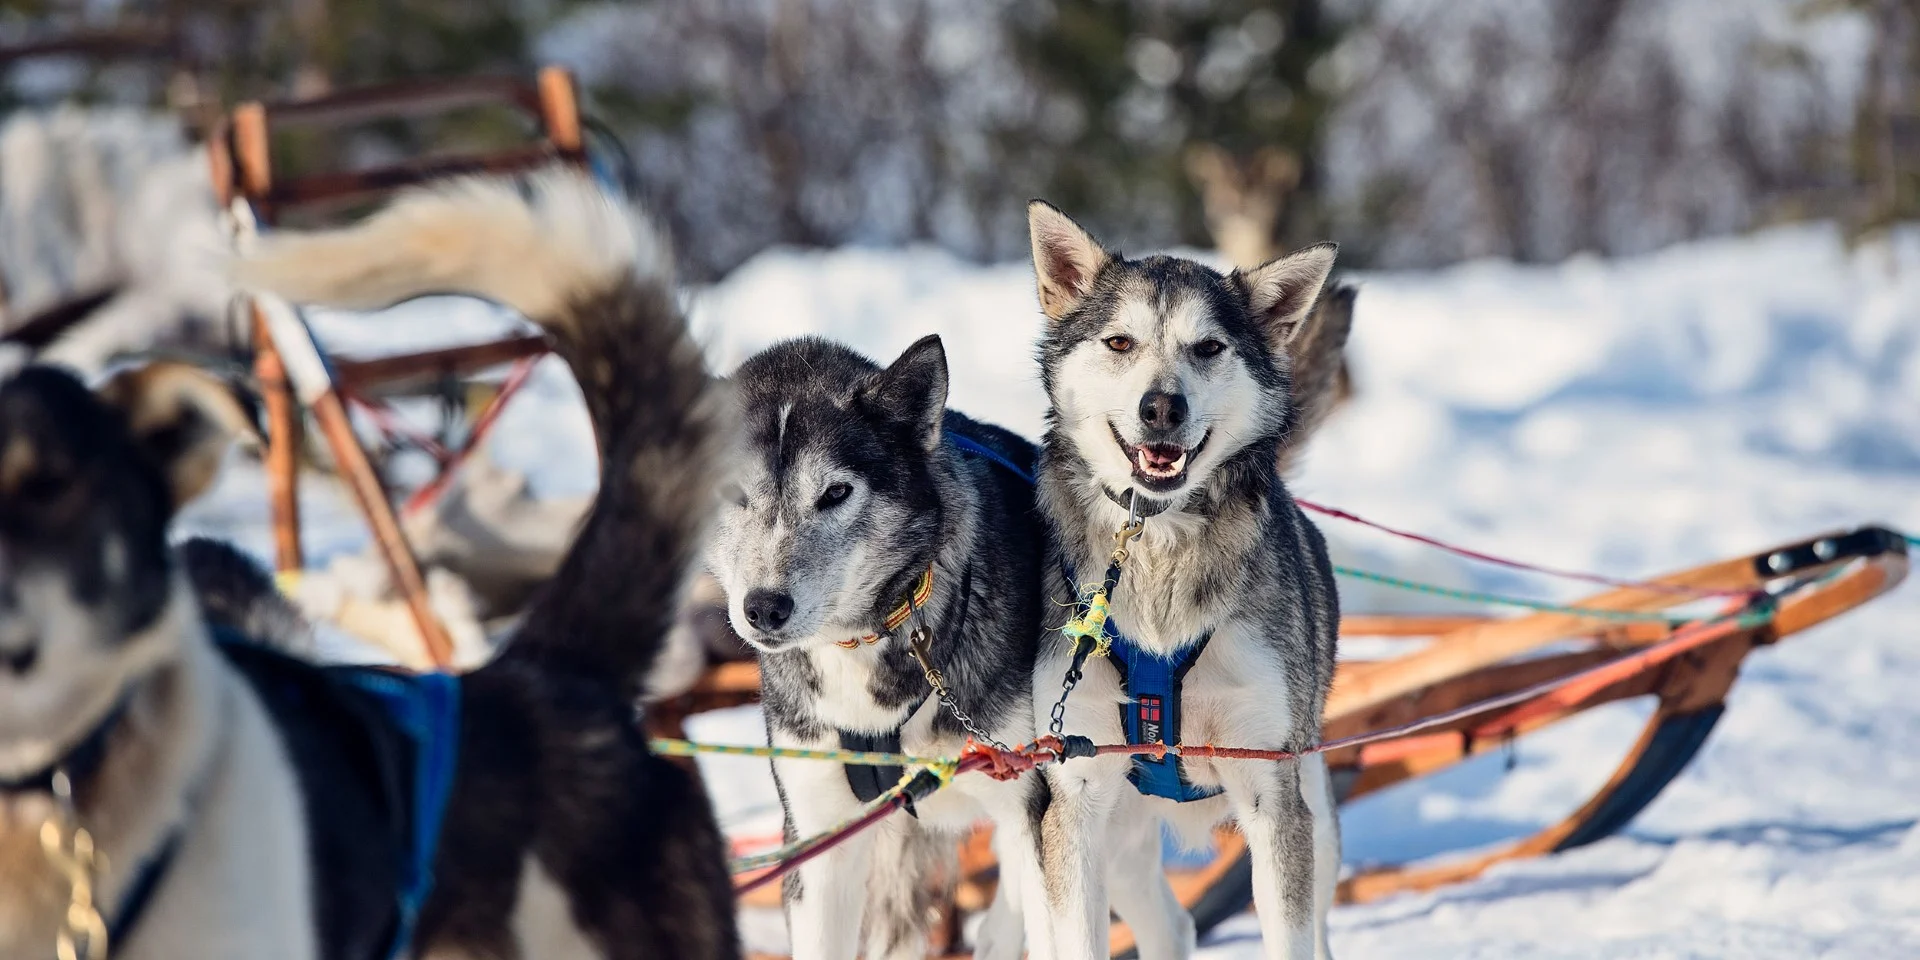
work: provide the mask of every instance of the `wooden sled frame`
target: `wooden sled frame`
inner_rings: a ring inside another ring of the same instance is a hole
[[[1717,591],[1757,591],[1790,578],[1801,581],[1764,620],[1716,631],[1711,638],[1670,659],[1655,658],[1598,686],[1460,720],[1404,738],[1329,754],[1342,803],[1452,766],[1595,707],[1638,697],[1656,697],[1655,711],[1611,777],[1584,805],[1562,820],[1528,837],[1468,857],[1431,864],[1362,867],[1342,881],[1338,897],[1349,904],[1466,881],[1501,862],[1567,850],[1605,838],[1622,829],[1687,766],[1719,719],[1742,662],[1749,652],[1838,616],[1892,589],[1905,578],[1909,562],[1904,537],[1882,527],[1866,527],[1785,544],[1771,550],[1673,573],[1651,581],[1665,586]],[[1529,688],[1633,655],[1656,653],[1675,630],[1658,622],[1617,623],[1559,613],[1540,613],[1517,618],[1347,616],[1342,634],[1433,639],[1420,650],[1395,659],[1341,663],[1328,707],[1328,739],[1388,728]],[[1249,906],[1251,864],[1239,835],[1225,828],[1216,833],[1216,856],[1200,869],[1169,873],[1176,891],[1204,928]],[[687,695],[655,708],[651,721],[676,736],[690,714],[754,703],[758,694],[758,668],[748,661],[717,666]],[[991,900],[994,871],[987,828],[980,828],[962,845],[962,879],[934,949],[954,949],[955,910],[980,910]],[[1580,600],[1582,608],[1639,612],[1660,612],[1690,598],[1671,591],[1629,586]],[[777,908],[779,893],[770,885],[742,902],[749,907]],[[1117,956],[1131,951],[1131,935],[1117,923],[1112,941]]]
[[[364,200],[413,184],[460,173],[511,173],[559,161],[585,166],[587,155],[576,86],[569,71],[547,66],[532,79],[494,78],[423,82],[349,91],[315,99],[277,103],[249,102],[237,107],[207,141],[216,197],[244,230],[272,224],[284,212]],[[304,568],[297,491],[303,409],[312,416],[370,529],[422,640],[427,660],[435,667],[448,667],[454,651],[447,633],[430,608],[420,565],[348,416],[345,400],[381,388],[448,380],[546,353],[547,341],[539,335],[375,359],[341,360],[325,355],[298,312],[278,298],[256,297],[250,304],[254,352],[253,367],[267,417],[267,471],[278,571],[290,575]],[[525,146],[491,153],[415,160],[366,170],[318,173],[296,178],[275,177],[270,134],[276,127],[348,125],[378,119],[426,116],[479,105],[507,105],[532,119],[539,137]],[[504,389],[478,418],[474,440],[490,424],[512,392]],[[443,462],[439,485],[473,447],[471,443]],[[412,661],[414,651],[394,651]]]

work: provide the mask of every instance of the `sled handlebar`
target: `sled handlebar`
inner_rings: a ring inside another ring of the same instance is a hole
[[[510,173],[534,168],[558,160],[584,165],[587,158],[575,79],[567,69],[548,65],[530,81],[515,77],[423,81],[366,88],[297,101],[251,101],[237,106],[207,141],[215,194],[224,208],[238,198],[250,203],[263,224],[292,209],[361,200],[434,179],[464,173]],[[535,122],[540,138],[527,145],[482,153],[422,158],[358,170],[326,171],[285,178],[275,178],[271,133],[294,128],[331,128],[384,119],[416,119],[489,104],[517,109]]]

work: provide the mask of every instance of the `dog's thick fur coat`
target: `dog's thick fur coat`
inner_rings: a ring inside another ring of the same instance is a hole
[[[1043,376],[1051,404],[1040,472],[1040,505],[1052,535],[1052,601],[1070,605],[1076,593],[1059,570],[1090,579],[1105,567],[1131,491],[1148,515],[1111,602],[1114,621],[1139,648],[1164,658],[1205,643],[1184,683],[1181,741],[1296,751],[1317,743],[1334,661],[1339,609],[1323,538],[1291,499],[1276,469],[1276,456],[1300,447],[1287,351],[1314,307],[1334,259],[1331,244],[1312,247],[1250,271],[1223,275],[1192,261],[1160,256],[1130,260],[1104,249],[1061,212],[1036,201],[1030,219],[1041,306],[1051,322],[1041,344]],[[1048,770],[1054,793],[1042,829],[1047,889],[1062,957],[1105,956],[1108,904],[1128,891],[1107,886],[1099,841],[1116,803],[1138,799],[1196,841],[1227,815],[1236,818],[1253,854],[1255,900],[1269,957],[1326,957],[1325,921],[1339,869],[1338,820],[1323,758],[1287,763],[1187,762],[1191,782],[1225,792],[1186,804],[1135,796],[1125,756],[1075,760]],[[1094,659],[1070,702],[1065,730],[1108,744],[1124,736],[1114,703],[1126,701],[1116,669]],[[1059,692],[1068,645],[1043,645],[1035,676],[1036,704]]]
[[[1031,739],[1029,684],[1040,617],[1038,567],[1043,552],[1031,485],[1015,471],[953,444],[957,435],[1005,452],[1023,472],[1031,469],[1031,449],[1020,438],[946,410],[947,368],[941,341],[928,336],[884,369],[843,346],[812,338],[781,343],[749,359],[731,376],[745,424],[733,485],[708,554],[737,631],[760,651],[763,707],[772,744],[830,750],[862,738],[898,736],[898,749],[925,756],[957,755],[968,733],[939,702],[910,653],[907,623],[888,636],[882,622],[931,564],[933,581],[921,615],[931,633],[930,658],[973,723],[993,737],[1016,743]],[[1033,811],[1044,805],[1044,786],[1035,777],[1007,784],[972,775],[918,805],[918,819],[899,815],[791,874],[783,892],[796,960],[853,960],[865,928],[865,957],[924,957],[928,932],[927,885],[943,871],[951,879],[957,833],[984,813],[994,818],[1003,884],[1038,886]],[[773,765],[789,835],[811,835],[846,819],[862,806],[845,770],[836,765],[777,759]]]
[[[360,229],[274,239],[241,268],[245,282],[309,299],[371,306],[430,290],[491,295],[540,322],[578,372],[600,436],[604,476],[591,518],[503,656],[460,680],[458,767],[434,864],[436,880],[409,952],[419,957],[737,957],[724,844],[699,787],[679,768],[648,753],[629,704],[667,628],[711,506],[723,415],[674,302],[666,249],[647,220],[574,173],[537,176],[525,196],[506,181],[470,181],[410,195]],[[394,926],[392,826],[367,799],[371,787],[315,762],[338,754],[339,726],[314,722],[315,705],[282,702],[242,666],[270,652],[212,642],[189,580],[225,625],[297,638],[301,628],[222,552],[194,546],[178,557],[165,541],[170,514],[210,480],[236,412],[216,381],[181,367],[154,367],[91,393],[65,373],[32,367],[0,384],[0,777],[22,785],[0,791],[0,958],[47,957],[65,889],[42,861],[34,834],[51,801],[36,776],[104,729],[98,769],[76,783],[77,813],[108,858],[99,898],[108,918],[117,916],[130,879],[174,838],[177,848],[116,957],[373,958]]]

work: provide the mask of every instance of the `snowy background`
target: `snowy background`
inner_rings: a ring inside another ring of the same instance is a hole
[[[1036,436],[1043,402],[1032,358],[1039,320],[1025,256],[1025,199],[1048,196],[1121,248],[1198,243],[1253,263],[1284,247],[1333,236],[1361,287],[1352,354],[1359,395],[1317,437],[1295,486],[1304,497],[1502,554],[1623,575],[1658,573],[1868,521],[1920,530],[1920,5],[1907,0],[764,0],[186,4],[99,2],[0,7],[0,331],[87,293],[118,292],[46,356],[96,372],[118,352],[158,345],[217,356],[234,347],[207,166],[195,142],[227,105],[399,80],[513,72],[554,61],[578,71],[601,160],[629,153],[635,180],[679,241],[694,319],[719,371],[782,336],[822,332],[885,359],[930,330],[946,336],[957,408]],[[1729,712],[1696,762],[1623,836],[1563,856],[1502,867],[1474,884],[1338,912],[1335,947],[1342,957],[1920,957],[1920,626],[1920,602],[1912,587],[1749,660]],[[1443,857],[1529,833],[1574,809],[1615,766],[1648,707],[1621,703],[1520,742],[1513,770],[1493,756],[1348,807],[1347,855],[1356,864]],[[578,497],[594,484],[591,432],[567,371],[545,360],[488,451],[547,497]],[[279,142],[279,173],[515,144],[525,131],[483,111]],[[491,338],[516,323],[478,303],[438,299],[369,318],[317,316],[323,339],[344,353],[383,353]],[[1418,579],[1562,600],[1579,592],[1330,524],[1338,561]],[[184,525],[269,553],[266,501],[259,468],[240,459]],[[306,549],[315,564],[364,550],[367,535],[344,493],[315,478],[303,486]],[[729,828],[745,838],[774,826],[764,767],[732,760],[709,766]],[[1438,603],[1347,583],[1349,610],[1435,610]],[[1242,918],[1208,942],[1211,960],[1257,956],[1253,923]],[[760,735],[751,711],[708,717],[695,734],[733,741]],[[751,917],[754,945],[777,946],[778,922]]]
[[[1532,267],[1476,261],[1433,272],[1362,273],[1352,351],[1360,394],[1316,438],[1296,491],[1383,521],[1539,562],[1638,576],[1726,557],[1872,520],[1920,530],[1920,230],[1849,250],[1836,229],[1812,224],[1672,248],[1643,258]],[[1748,659],[1727,715],[1690,769],[1621,836],[1564,855],[1499,867],[1478,882],[1335,912],[1335,950],[1342,957],[1920,957],[1920,595],[1911,587]],[[1030,354],[1040,326],[1027,265],[971,266],[934,249],[764,253],[717,286],[687,293],[698,330],[720,371],[778,338],[811,331],[843,339],[883,360],[928,331],[945,336],[957,408],[1037,436],[1043,400]],[[1344,811],[1349,862],[1391,862],[1446,855],[1530,833],[1572,811],[1614,767],[1647,712],[1644,704],[1609,706],[1519,743],[1514,770],[1495,755],[1354,804]],[[556,496],[592,486],[589,429],[566,371],[550,359],[509,414],[490,453]],[[321,317],[323,336],[340,350],[386,351],[490,336],[508,322],[472,302],[438,299],[368,318]],[[1454,559],[1329,522],[1339,560],[1416,578],[1567,600],[1563,586],[1474,568]],[[265,557],[269,547],[260,474],[240,463],[183,526],[233,537]],[[340,492],[306,482],[307,542],[314,559],[362,547],[365,537]],[[716,799],[732,831],[763,834],[772,823],[768,790],[726,790]],[[1257,929],[1250,915],[1216,930],[1202,953],[1211,960],[1258,957]],[[1344,603],[1352,610],[1436,609],[1433,603],[1343,583]],[[758,722],[737,712],[695,728],[697,737],[738,740],[758,736]],[[757,764],[726,760],[709,771],[729,783],[765,782]],[[756,946],[777,946],[777,924],[749,923]]]

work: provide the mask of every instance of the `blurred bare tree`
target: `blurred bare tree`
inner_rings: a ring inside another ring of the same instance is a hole
[[[1902,220],[1920,219],[1920,7],[1909,0],[1826,0],[1814,4],[1809,13],[1853,13],[1866,19],[1871,39],[1853,122],[1852,158],[1859,191],[1850,219],[1857,229],[1877,229]]]
[[[1616,255],[1789,219],[1832,218],[1859,232],[1920,215],[1920,4],[1902,0],[1080,0],[289,0],[0,0],[0,108],[57,99],[191,108],[410,78],[526,70],[547,59],[574,65],[588,85],[590,103],[633,152],[641,181],[681,238],[692,278],[714,278],[771,245],[936,243],[973,258],[1024,256],[1024,200],[1045,195],[1127,247],[1196,244],[1249,263],[1309,237],[1335,236],[1353,264],[1430,265],[1483,255],[1547,262],[1585,251]],[[461,115],[436,124],[395,124],[285,145],[290,169],[485,144],[517,119]]]
[[[696,275],[717,275],[769,245],[895,244],[930,240],[973,255],[1008,255],[1006,201],[987,194],[996,157],[982,137],[986,127],[1019,110],[1024,86],[1008,72],[1001,52],[996,3],[957,0],[717,0],[605,6],[586,11],[548,37],[544,49],[577,69],[604,115],[628,134],[647,190],[681,237]]]
[[[191,93],[217,100],[320,93],[331,87],[527,67],[533,37],[570,5],[564,0],[530,4],[517,0],[124,0],[103,3],[80,0],[3,0],[0,4],[0,50],[9,65],[23,56],[72,59],[61,71],[69,82],[54,89],[77,99],[149,99],[174,80],[200,89],[168,91],[175,98]],[[145,60],[164,83],[140,82],[121,66],[127,59]]]
[[[1856,226],[1914,214],[1915,25],[1920,9],[1909,0],[1761,0],[1733,5],[1714,0],[1535,0],[1498,4],[1378,0],[1364,6],[1366,22],[1329,60],[1344,94],[1323,146],[1327,203],[1337,211],[1338,236],[1356,241],[1357,253],[1383,265],[1433,265],[1481,255],[1550,262],[1581,252],[1618,255],[1789,219],[1834,218]]]
[[[1277,250],[1279,238],[1316,232],[1312,192],[1318,131],[1331,104],[1308,78],[1337,35],[1311,0],[1171,4],[1154,0],[1011,2],[1004,0],[720,0],[599,7],[585,12],[547,37],[547,50],[579,68],[619,127],[630,131],[644,178],[683,236],[698,236],[696,270],[716,274],[773,242],[811,244],[936,242],[970,256],[995,259],[1025,254],[1024,201],[1044,195],[1073,210],[1103,234],[1128,243],[1218,245],[1234,259],[1260,260]]]
[[[534,38],[577,3],[565,0],[530,3],[519,0],[129,0],[102,3],[79,0],[0,0],[0,67],[9,73],[0,105],[61,101],[169,106],[197,130],[217,115],[221,107],[246,99],[309,96],[344,87],[403,80],[531,70]],[[498,134],[499,117],[466,116],[428,127],[385,124],[342,138],[315,138],[290,152],[308,162],[332,162],[357,151],[411,153],[452,136],[483,138]]]
[[[1314,81],[1315,67],[1339,38],[1340,25],[1323,16],[1316,0],[1222,0],[1212,3],[1169,3],[1156,0],[1057,0],[1020,8],[1009,25],[1044,108],[1030,129],[1009,130],[1008,153],[1042,151],[1040,185],[1047,195],[1110,235],[1139,237],[1155,244],[1182,243],[1217,246],[1232,262],[1253,265],[1278,253],[1282,236],[1296,240],[1320,235],[1324,227],[1312,202],[1321,130],[1332,105],[1327,91]]]

